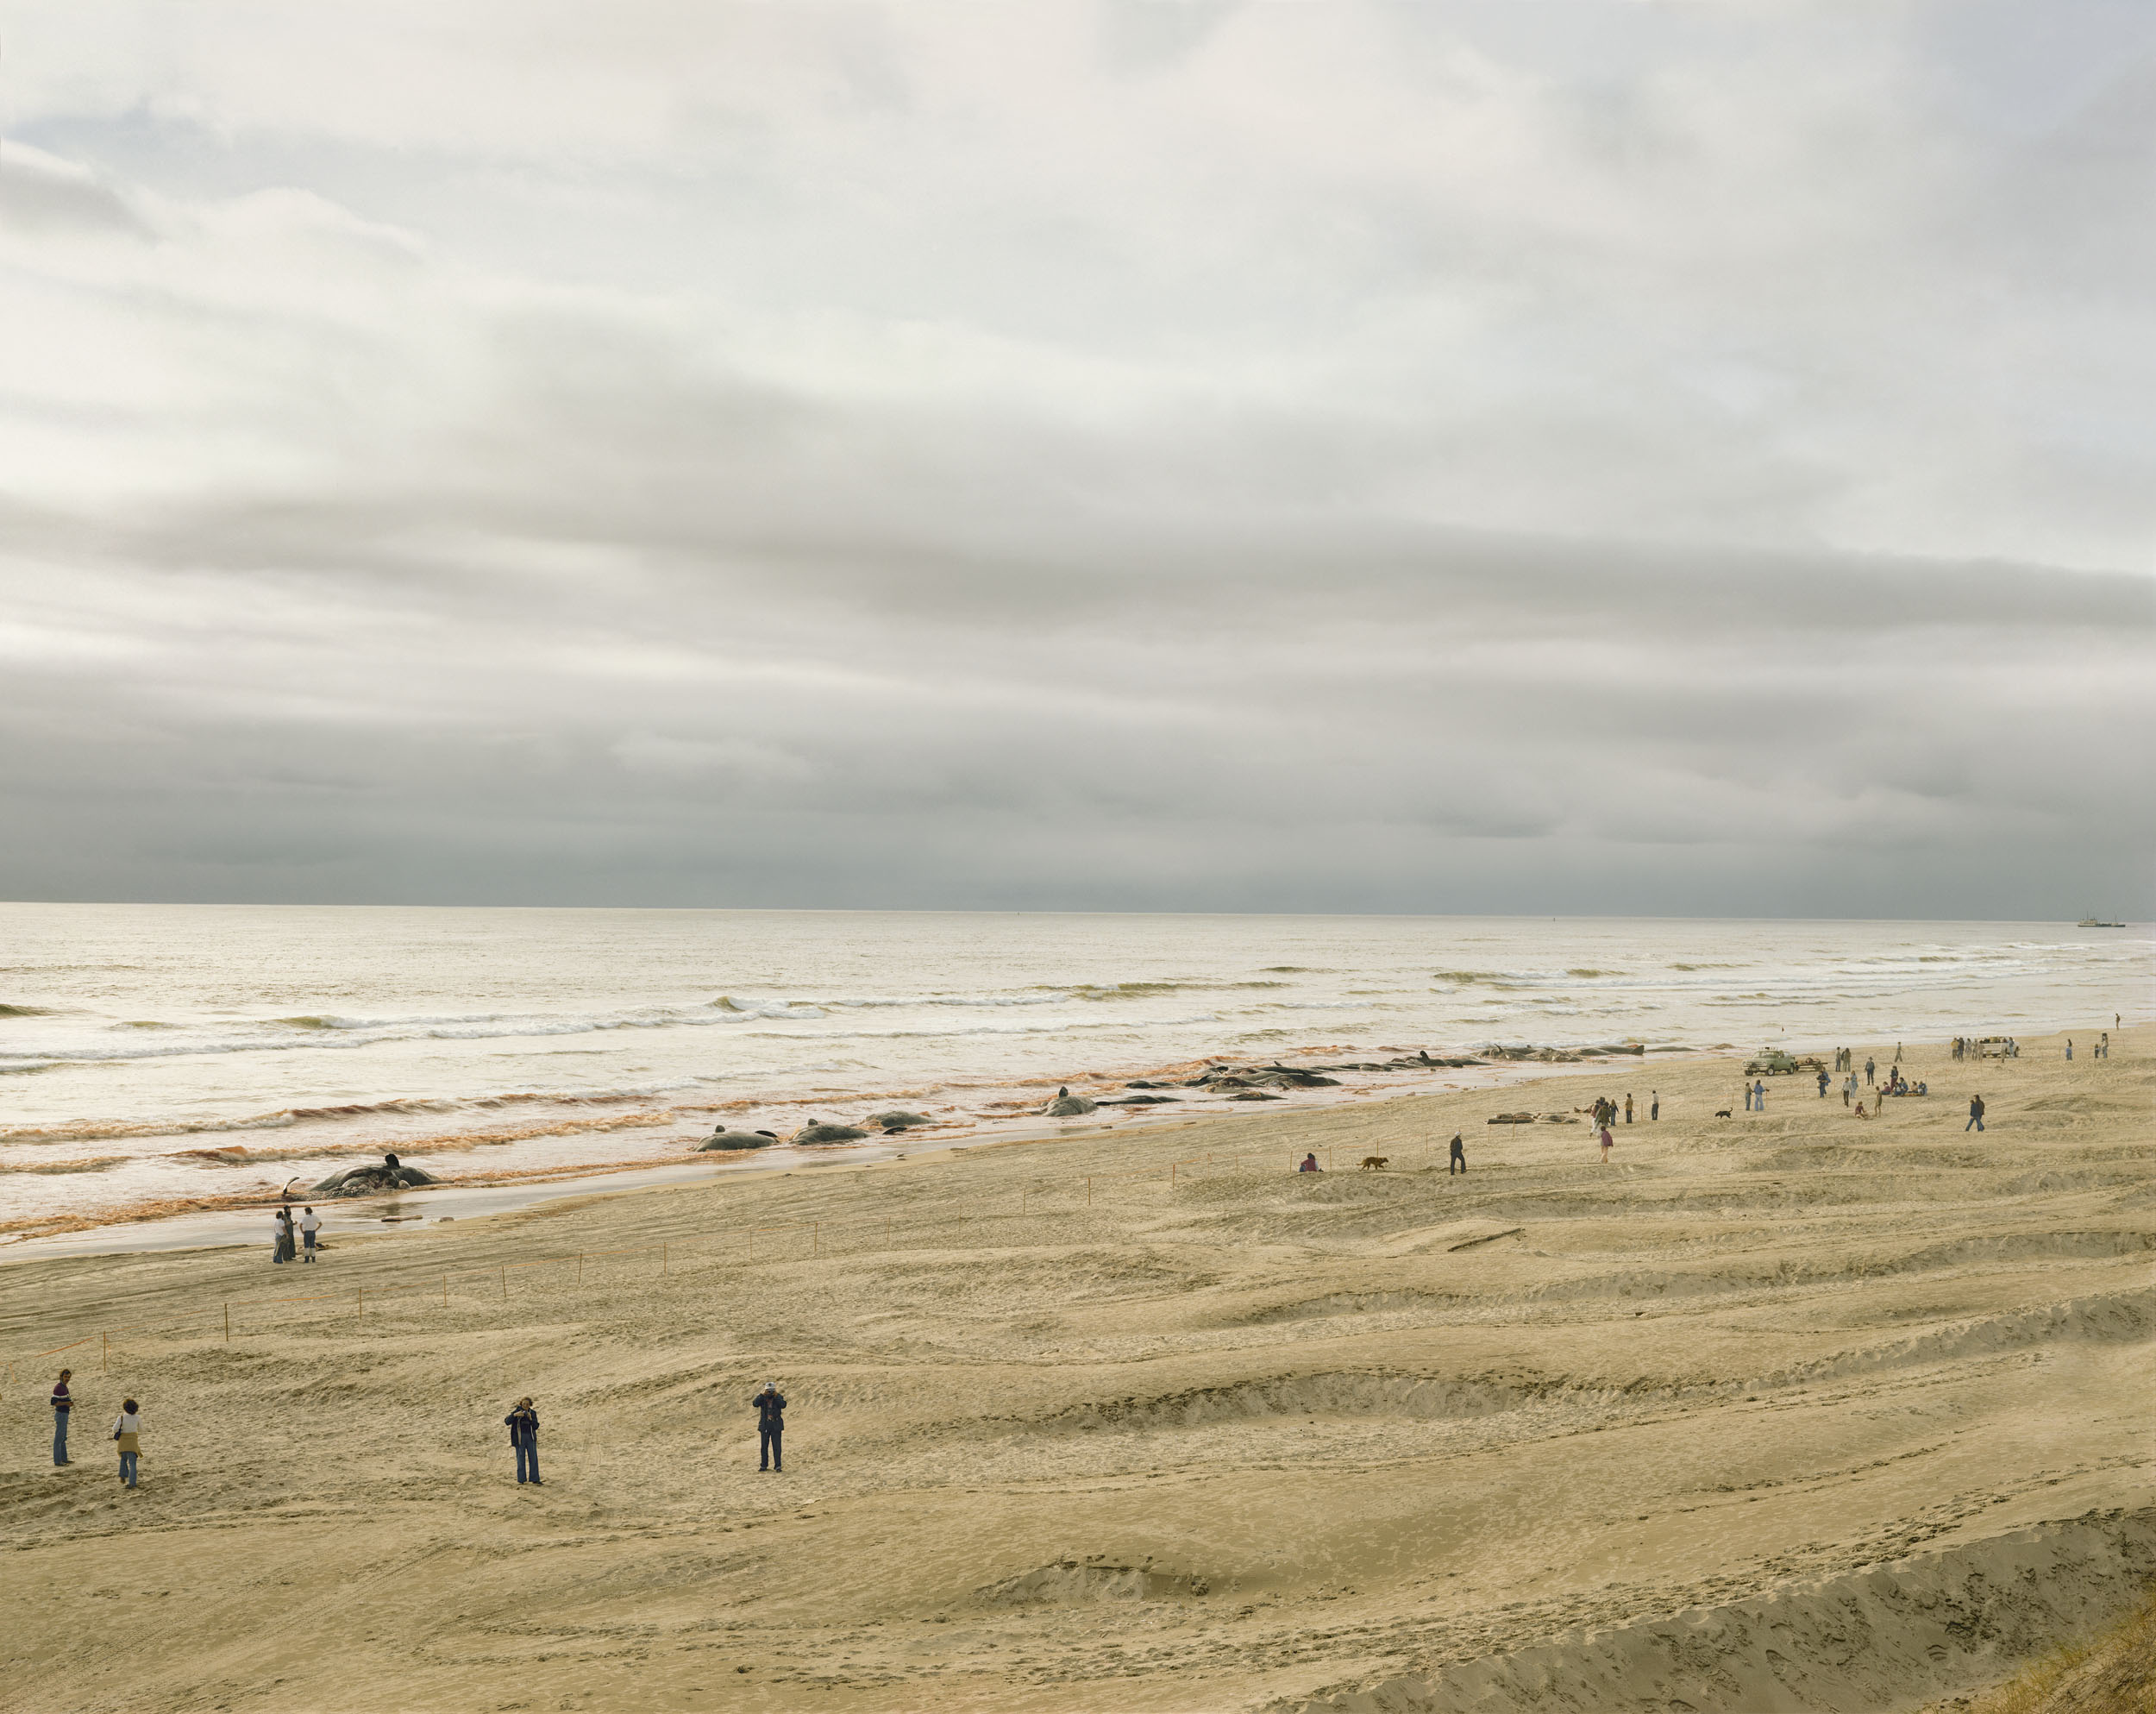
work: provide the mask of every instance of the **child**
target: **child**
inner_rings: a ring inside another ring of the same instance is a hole
[[[119,1476],[122,1485],[130,1489],[137,1488],[140,1423],[138,1403],[132,1397],[126,1399],[112,1428],[112,1438],[116,1442],[119,1458]]]

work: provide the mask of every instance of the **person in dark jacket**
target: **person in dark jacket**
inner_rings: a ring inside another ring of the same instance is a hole
[[[1467,1169],[1463,1135],[1457,1133],[1451,1141],[1448,1165],[1448,1177],[1457,1172],[1464,1174]]]
[[[767,1383],[765,1388],[751,1401],[758,1414],[760,1441],[760,1471],[781,1472],[783,1419],[787,1401],[773,1383]]]
[[[505,1420],[515,1453],[517,1484],[541,1485],[536,1453],[536,1441],[539,1422],[532,1398],[528,1396],[520,1400]]]
[[[53,1462],[57,1466],[71,1463],[67,1446],[67,1435],[73,1402],[68,1384],[72,1377],[72,1369],[62,1369],[50,1395],[54,1422]]]

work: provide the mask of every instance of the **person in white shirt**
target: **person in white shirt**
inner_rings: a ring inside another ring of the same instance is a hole
[[[304,1262],[311,1263],[316,1259],[317,1235],[322,1223],[310,1205],[304,1209],[298,1226],[303,1237],[304,1249]]]
[[[138,1403],[132,1397],[126,1399],[112,1428],[111,1435],[118,1447],[121,1482],[130,1490],[137,1486],[140,1421]]]

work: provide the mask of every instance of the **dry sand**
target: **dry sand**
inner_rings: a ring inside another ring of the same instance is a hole
[[[1865,1124],[1785,1077],[1763,1116],[1741,1111],[1733,1064],[1636,1064],[1501,1090],[1229,1118],[588,1199],[335,1247],[317,1268],[271,1271],[260,1251],[27,1261],[0,1268],[0,1347],[16,1358],[110,1327],[193,1327],[77,1348],[77,1466],[53,1469],[44,1394],[59,1359],[22,1366],[0,1390],[0,1514],[7,1535],[0,1704],[29,1710],[1100,1709],[1909,1710],[2007,1678],[2032,1651],[2117,1619],[2156,1570],[2154,1030],[2067,1065],[2048,1040],[2008,1065],[1956,1066],[1928,1043],[1903,1061],[1935,1090]],[[1489,1127],[1489,1114],[1657,1087],[1664,1119],[1623,1127],[1605,1167],[1584,1124]],[[758,1474],[749,1396],[769,1378],[791,1397],[786,1474]],[[517,1488],[500,1418],[521,1392],[538,1397],[545,1486]],[[104,1432],[124,1391],[143,1402],[143,1487],[120,1492]],[[1304,1148],[1391,1156],[1386,1171],[1290,1175]],[[667,1251],[509,1272],[441,1273],[664,1242]],[[763,1233],[751,1265],[736,1227],[814,1220],[823,1227]],[[1466,1133],[1470,1176],[1445,1174],[1445,1140]],[[1984,1136],[1963,1130],[1971,1086],[1991,1104]],[[304,1290],[335,1301],[266,1308],[248,1300]]]

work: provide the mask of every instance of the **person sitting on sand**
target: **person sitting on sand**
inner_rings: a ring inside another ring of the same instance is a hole
[[[1298,1172],[1311,1173],[1321,1171],[1314,1152],[1307,1153],[1298,1169]]]
[[[1857,1104],[1855,1109],[1855,1116],[1859,1120],[1868,1121],[1871,1116],[1866,1111],[1865,1103],[1860,1100]]]

